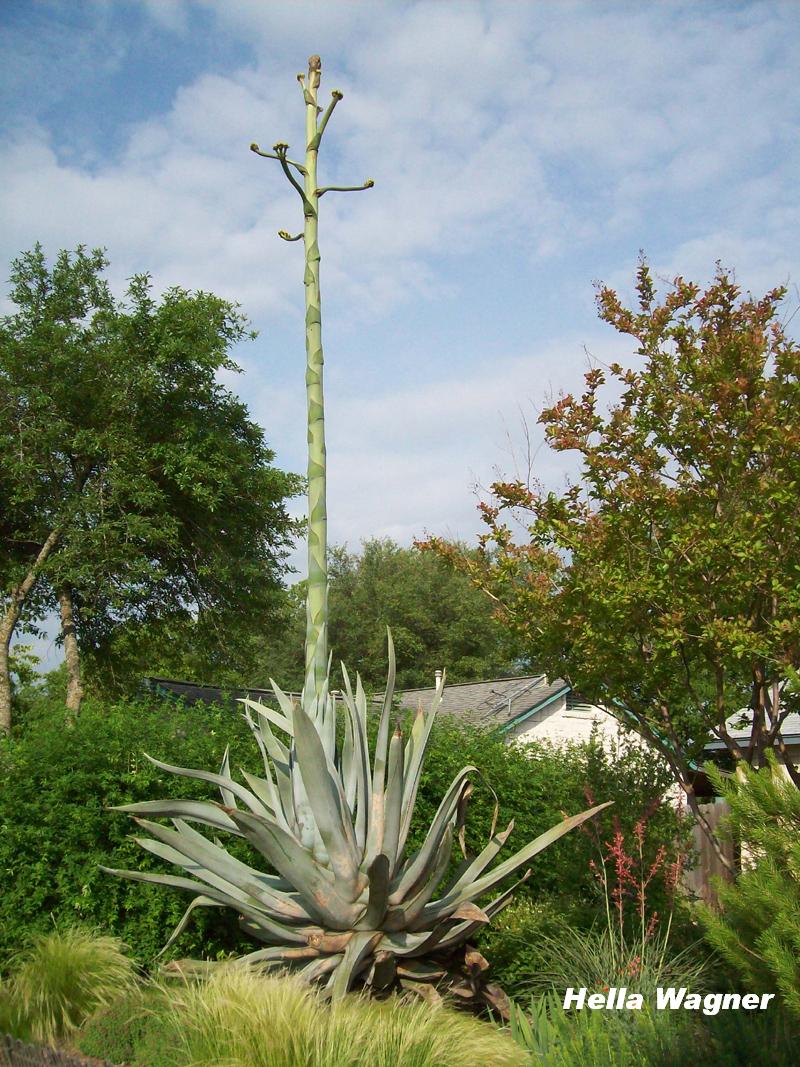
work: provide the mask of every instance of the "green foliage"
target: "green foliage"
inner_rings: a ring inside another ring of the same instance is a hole
[[[491,825],[496,793],[499,806],[498,826],[504,826],[512,817],[515,821],[514,835],[524,839],[535,836],[565,813],[588,803],[613,801],[613,805],[593,820],[597,835],[580,832],[550,847],[546,864],[538,864],[516,895],[538,901],[545,897],[560,899],[568,889],[570,918],[578,922],[582,910],[587,917],[580,925],[589,925],[598,913],[601,893],[589,863],[598,859],[597,840],[610,841],[617,827],[630,837],[637,822],[650,810],[643,855],[645,864],[652,865],[660,848],[665,849],[665,865],[650,887],[652,908],[663,914],[669,909],[663,873],[685,847],[690,826],[669,803],[658,803],[671,782],[669,771],[657,755],[639,745],[622,743],[615,752],[606,752],[597,737],[587,744],[565,747],[542,744],[509,745],[502,736],[443,716],[437,722],[422,778],[418,808],[418,827],[426,826],[433,814],[442,782],[451,780],[463,763],[475,764],[481,773],[470,801],[470,825],[479,836]],[[476,849],[480,837],[467,834],[467,845]],[[412,836],[411,847],[419,847],[419,836]]]
[[[800,908],[800,793],[788,779],[770,753],[768,766],[757,772],[742,766],[733,778],[725,778],[715,769],[710,770],[716,787],[729,803],[728,832],[743,851],[743,869],[734,882],[720,882],[717,887],[721,910],[700,909],[707,939],[734,971],[748,991],[778,991],[789,1011],[800,1017],[800,930],[797,919]]]
[[[295,527],[286,510],[286,500],[298,492],[300,480],[275,468],[261,429],[248,418],[246,407],[217,381],[219,371],[237,371],[228,349],[247,335],[247,324],[237,307],[211,294],[172,288],[155,301],[147,275],[133,277],[123,302],[115,301],[102,274],[108,263],[101,251],[61,251],[50,268],[39,245],[12,263],[14,313],[0,321],[0,451],[4,459],[0,475],[0,577],[5,620],[13,625],[13,593],[27,574],[36,577],[22,604],[22,625],[56,608],[56,591],[64,586],[73,597],[78,644],[107,682],[120,681],[128,669],[139,670],[145,643],[152,671],[168,660],[176,638],[190,639],[235,661],[237,639],[253,617],[268,616],[281,596],[281,576]],[[46,544],[48,556],[35,562]]]
[[[349,553],[344,546],[335,546],[329,550],[328,635],[334,657],[333,674],[336,684],[341,686],[340,660],[359,670],[366,687],[383,688],[387,627],[391,630],[398,661],[397,681],[398,689],[432,686],[435,670],[446,666],[450,683],[510,675],[516,672],[515,651],[508,634],[493,617],[490,599],[474,587],[467,576],[432,554],[413,548],[401,548],[388,538],[363,541],[360,553]],[[287,688],[299,691],[304,679],[303,640],[305,625],[305,582],[292,589],[290,618],[279,640],[273,640],[264,651],[261,685],[271,676]]]
[[[655,1003],[657,987],[684,986],[694,992],[705,992],[708,987],[708,974],[705,960],[694,947],[675,952],[670,942],[669,926],[643,937],[633,936],[621,937],[615,929],[599,926],[588,931],[567,928],[554,935],[545,935],[538,944],[542,970],[528,977],[527,989],[552,990],[562,996],[568,987],[579,988],[584,987],[593,992],[604,992],[611,988],[625,986],[630,993],[641,993],[646,1003]]]
[[[362,1064],[378,1067],[459,1067],[466,1061],[491,1067],[521,1067],[527,1060],[518,1047],[490,1024],[444,1008],[432,1008],[424,1003],[409,1003],[394,997],[383,1003],[352,997],[330,1007],[295,978],[263,978],[238,969],[227,969],[201,984],[180,986],[171,993],[175,1031],[180,1035],[183,1057],[175,1062],[189,1062],[199,1067],[297,1067],[350,1067]]]
[[[536,888],[529,889],[530,883],[525,883],[509,906],[496,917],[491,926],[481,933],[477,944],[490,963],[492,978],[512,997],[529,988],[533,978],[545,970],[549,962],[546,947],[552,939],[556,939],[574,923],[578,929],[583,929],[593,921],[595,914],[594,908],[585,901],[582,906],[570,896],[557,897],[543,894]]]
[[[638,275],[639,308],[630,311],[608,287],[598,290],[599,316],[638,347],[636,369],[591,369],[582,397],[564,396],[540,415],[551,448],[579,454],[582,477],[562,493],[518,482],[497,482],[494,502],[481,508],[487,527],[481,560],[461,560],[476,581],[496,596],[505,621],[518,632],[532,661],[552,676],[567,678],[584,697],[631,715],[644,735],[660,745],[677,778],[688,783],[689,764],[716,726],[731,751],[758,765],[779,731],[779,711],[797,707],[798,693],[778,692],[792,667],[797,668],[800,630],[800,525],[796,503],[800,472],[800,347],[787,336],[778,318],[783,289],[756,299],[742,296],[730,275],[721,269],[706,292],[678,277],[667,294],[657,298],[650,269],[643,262]],[[725,721],[747,706],[755,708],[752,748],[740,746],[724,732]],[[529,529],[520,541],[506,518],[515,514]],[[607,411],[601,401],[607,376],[613,386]],[[438,548],[457,559],[458,553],[439,542]]]
[[[140,701],[109,704],[89,699],[72,729],[64,730],[64,702],[44,701],[30,708],[18,733],[0,743],[0,962],[11,956],[30,931],[43,933],[52,928],[52,915],[60,922],[79,922],[121,937],[139,961],[151,962],[183,911],[180,901],[154,887],[124,883],[101,874],[99,863],[125,866],[139,858],[139,849],[128,836],[130,825],[125,817],[108,810],[111,805],[170,795],[207,796],[203,783],[181,782],[156,770],[143,756],[143,751],[201,765],[219,766],[226,744],[230,742],[233,760],[248,767],[249,745],[243,744],[246,727],[231,709]],[[235,949],[239,942],[238,930],[219,915],[201,913],[182,941],[184,948],[214,956]],[[154,859],[151,870],[161,866]]]
[[[761,1062],[783,1067],[793,1067],[797,1060],[798,1029],[780,1010],[756,1011],[722,1011],[717,1016],[701,1017],[688,1011],[654,1010],[646,1005],[640,1010],[584,1010],[571,1013],[564,1012],[561,999],[553,994],[531,997],[525,1010],[520,1003],[512,1006],[511,1033],[516,1041],[532,1054],[533,1063],[545,1067],[672,1067],[676,1064],[706,1062],[718,1067],[748,1067]]]
[[[95,1011],[108,1005],[132,988],[135,980],[133,963],[123,952],[119,939],[94,934],[74,927],[31,937],[27,947],[12,960],[12,976],[6,992],[6,1012],[12,1033],[16,1036],[51,1045],[70,1037]]]
[[[176,1063],[176,1047],[180,1044],[168,1016],[168,1000],[163,990],[153,984],[137,988],[127,995],[121,996],[106,1008],[94,1014],[73,1038],[73,1043],[85,1055],[115,1063],[136,1065],[136,1067],[173,1067]]]
[[[796,1067],[800,1030],[797,1021],[778,1004],[772,1003],[766,1011],[724,1011],[703,1021],[712,1042],[708,1059],[716,1067],[750,1067],[758,1063],[766,1063],[774,1067]]]
[[[73,730],[63,729],[63,704],[51,696],[30,703],[14,736],[0,743],[0,961],[10,956],[30,930],[45,932],[52,927],[51,913],[60,921],[80,921],[123,938],[139,961],[151,963],[180,919],[186,901],[155,886],[124,882],[102,875],[99,865],[164,871],[162,862],[145,857],[128,835],[131,826],[123,815],[107,810],[112,805],[183,796],[208,800],[212,786],[163,773],[143,759],[143,752],[187,766],[219,767],[227,743],[231,745],[231,764],[259,774],[247,726],[234,708],[185,707],[173,702],[126,701],[113,704],[87,700]],[[515,817],[515,839],[528,841],[561,819],[561,812],[585,807],[584,785],[589,783],[597,800],[612,799],[623,828],[629,830],[662,786],[661,771],[645,753],[622,753],[619,759],[605,757],[600,748],[565,752],[540,746],[518,747],[440,716],[432,733],[409,840],[409,849],[418,848],[446,787],[464,763],[474,764],[500,797],[499,827]],[[584,929],[597,917],[600,902],[589,864],[597,846],[582,833],[549,848],[547,863],[534,864],[532,876],[514,895],[522,901],[553,901],[553,908]],[[232,917],[218,909],[198,909],[171,954],[216,958],[247,946]],[[527,950],[507,927],[515,913],[501,912],[479,944],[491,962],[498,961],[491,974],[498,980],[516,979],[526,969]],[[470,802],[468,843],[473,849],[483,842],[492,820],[494,798],[479,778]],[[680,825],[670,806],[662,805],[648,825],[647,856],[662,843],[669,846]],[[529,945],[534,935],[519,918],[521,939]],[[614,823],[600,814],[603,837],[611,835]],[[570,903],[563,903],[564,886],[570,886]]]
[[[461,998],[503,1009],[501,990],[482,981],[485,963],[466,943],[507,902],[514,885],[494,895],[505,880],[570,831],[606,807],[607,803],[561,818],[502,862],[494,862],[513,829],[513,820],[504,831],[490,830],[488,843],[448,877],[455,840],[462,837],[476,766],[462,765],[452,779],[415,851],[407,848],[427,749],[444,688],[441,680],[427,710],[418,709],[409,728],[391,731],[395,661],[390,637],[388,679],[373,746],[369,745],[367,698],[358,675],[354,693],[345,670],[343,724],[326,680],[319,690],[313,659],[300,700],[292,700],[275,685],[274,695],[280,710],[245,698],[246,717],[263,760],[263,777],[242,772],[246,787],[232,777],[227,748],[218,774],[150,760],[164,771],[217,785],[223,804],[170,799],[123,806],[150,836],[136,839],[146,852],[177,866],[191,877],[103,867],[104,872],[134,881],[157,883],[195,893],[169,944],[179,937],[197,907],[233,909],[244,931],[268,946],[242,956],[238,963],[266,968],[280,965],[298,969],[305,982],[323,981],[334,1001],[342,999],[356,980],[382,992],[394,986],[422,989],[425,982],[454,992]],[[246,864],[226,850],[221,833],[250,845],[253,858]],[[181,973],[208,972],[209,962],[180,961]],[[193,827],[195,822],[216,832],[213,841]],[[171,819],[174,829],[140,816]]]
[[[527,1014],[517,1005],[513,1006],[512,1033],[516,1041],[532,1054],[534,1063],[546,1067],[671,1067],[678,1063],[694,1062],[705,1036],[701,1025],[683,1013],[643,1009],[639,1011],[594,1011],[587,1009],[571,1014],[564,1013],[560,1000],[554,994],[531,999]]]

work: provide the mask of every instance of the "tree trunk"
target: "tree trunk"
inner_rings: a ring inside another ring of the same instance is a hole
[[[62,628],[62,633],[68,681],[67,686],[66,706],[69,713],[68,719],[74,720],[80,710],[81,703],[84,693],[81,678],[80,660],[74,618],[72,591],[68,585],[62,584],[58,589],[58,596]]]
[[[36,559],[22,581],[11,592],[8,604],[0,626],[0,732],[10,733],[12,722],[10,660],[10,643],[26,598],[34,586],[41,568],[51,553],[61,535],[61,528],[52,531],[42,546]]]

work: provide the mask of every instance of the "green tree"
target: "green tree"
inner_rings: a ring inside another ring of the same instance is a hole
[[[247,324],[237,307],[211,294],[172,288],[156,301],[146,274],[132,278],[124,302],[115,301],[102,274],[108,263],[102,251],[62,251],[50,269],[39,245],[13,262],[11,280],[16,312],[0,321],[0,468],[2,615],[0,619],[0,730],[11,725],[9,646],[14,632],[51,611],[59,610],[69,681],[67,706],[75,713],[82,697],[81,657],[106,666],[111,652],[122,649],[131,633],[156,637],[160,623],[190,631],[216,643],[247,619],[262,621],[282,595],[281,578],[294,529],[285,502],[299,490],[299,480],[271,466],[274,455],[242,403],[216,379],[219,372],[237,370],[228,349],[247,335]]]
[[[363,542],[360,554],[348,552],[345,546],[334,546],[329,553],[328,621],[330,644],[336,666],[341,660],[359,671],[365,684],[382,688],[385,683],[386,631],[390,627],[397,657],[397,681],[400,688],[433,687],[436,669],[446,668],[451,683],[513,674],[517,665],[508,632],[493,618],[491,600],[474,587],[466,575],[430,553],[414,548],[401,548],[390,539],[375,538]],[[297,688],[302,684],[303,589],[301,584],[292,592],[294,605],[290,623],[278,644],[272,643],[265,653],[266,674]],[[333,673],[341,684],[337,666]]]
[[[787,674],[800,660],[800,512],[796,506],[800,474],[800,349],[787,335],[777,315],[785,290],[775,289],[762,298],[743,297],[730,275],[720,268],[707,291],[678,277],[663,299],[658,298],[646,263],[638,271],[638,310],[627,309],[609,287],[598,289],[599,317],[638,344],[639,369],[591,369],[582,397],[564,396],[540,415],[552,449],[579,453],[581,477],[561,493],[517,481],[493,485],[494,502],[481,505],[487,528],[478,559],[460,558],[477,583],[493,595],[501,617],[520,635],[532,659],[543,669],[566,678],[589,699],[608,705],[663,753],[702,825],[691,783],[691,764],[711,737],[720,738],[733,761],[762,766],[766,751],[775,746],[796,786],[800,779],[786,752],[780,728],[799,700],[786,686]],[[749,707],[749,741],[740,744],[730,733],[730,720]],[[613,384],[612,401],[604,414],[600,398],[608,376]],[[520,517],[529,535],[519,540],[507,517]],[[456,550],[438,542],[439,550],[458,558]]]

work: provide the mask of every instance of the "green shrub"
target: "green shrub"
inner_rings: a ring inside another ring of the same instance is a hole
[[[63,704],[46,699],[29,702],[15,735],[0,742],[0,968],[28,932],[52,929],[52,921],[77,921],[123,938],[136,959],[149,964],[160,950],[188,904],[186,896],[155,886],[109,878],[98,870],[99,863],[115,868],[164,869],[164,865],[143,853],[128,836],[134,827],[126,816],[108,810],[109,806],[169,796],[216,799],[214,786],[161,772],[143,759],[143,751],[175,764],[209,769],[220,765],[226,743],[231,743],[231,763],[259,774],[259,759],[246,726],[235,709],[143,700],[108,703],[86,699],[74,729],[65,730]],[[463,764],[474,763],[500,799],[499,826],[514,818],[516,825],[510,844],[531,839],[557,821],[563,811],[576,812],[586,808],[585,786],[600,800],[614,799],[613,812],[627,830],[666,788],[665,773],[652,756],[634,749],[609,758],[598,744],[565,751],[545,746],[508,746],[501,737],[442,718],[436,724],[423,777],[410,847],[417,847],[447,785]],[[597,913],[598,895],[588,863],[596,846],[587,836],[574,833],[548,850],[547,860],[534,863],[531,880],[519,889],[518,897],[535,901],[569,897],[574,906],[569,919],[587,928]],[[219,909],[199,909],[169,955],[218,958],[250,948],[233,916]],[[648,826],[647,847],[653,855],[661,843],[671,850],[682,825],[669,805],[659,806]],[[472,848],[484,843],[493,817],[494,795],[477,780],[471,806]],[[611,816],[601,823],[601,835],[611,834]]]
[[[247,764],[253,753],[237,715],[229,709],[183,706],[177,703],[134,701],[106,704],[87,699],[74,728],[64,729],[64,706],[48,702],[28,710],[23,728],[13,737],[0,740],[0,968],[7,968],[7,961],[30,932],[47,932],[56,922],[79,923],[123,938],[137,960],[152,961],[181,917],[188,901],[181,894],[164,892],[160,887],[126,882],[103,875],[97,865],[146,868],[148,861],[128,835],[135,828],[127,816],[107,810],[112,805],[167,796],[209,797],[211,786],[160,772],[143,757],[144,751],[178,764],[211,768],[220,764],[226,743],[230,742],[232,765]],[[207,910],[192,923],[180,943],[181,952],[220,955],[242,943],[235,920]],[[152,858],[151,869],[162,866]]]
[[[611,800],[615,804],[592,821],[601,840],[611,839],[616,825],[629,837],[642,815],[649,812],[643,861],[651,865],[662,845],[665,850],[664,871],[680,851],[685,849],[690,829],[671,804],[658,802],[672,782],[668,770],[657,755],[636,745],[622,744],[617,752],[607,753],[597,738],[584,745],[558,747],[548,744],[510,745],[500,736],[442,717],[437,722],[421,784],[417,832],[430,821],[441,797],[442,783],[449,782],[460,767],[471,762],[478,767],[499,801],[498,826],[503,827],[512,817],[516,824],[509,843],[529,840],[553,825],[565,812],[571,814],[587,807],[587,791],[597,803]],[[586,833],[574,832],[549,848],[546,855],[532,865],[532,875],[516,896],[539,902],[543,897],[556,898],[569,897],[588,927],[596,916],[600,893],[589,862],[597,856],[596,842]],[[474,849],[491,826],[495,799],[493,793],[478,780],[470,804],[470,822],[474,837],[466,843]],[[662,913],[669,907],[663,877],[658,876],[648,890],[652,907]]]
[[[800,910],[800,792],[785,775],[772,753],[768,753],[769,765],[759,771],[741,767],[733,778],[725,778],[713,767],[710,772],[716,786],[731,806],[726,829],[737,844],[746,849],[745,868],[733,883],[718,881],[719,912],[705,906],[698,910],[710,944],[718,951],[748,992],[778,991],[790,1012],[800,1019],[800,926],[797,921]]]
[[[547,966],[549,956],[543,945],[550,939],[556,938],[574,922],[580,929],[587,924],[587,915],[567,897],[562,898],[548,897],[535,901],[524,895],[503,910],[481,934],[478,943],[481,951],[490,962],[492,979],[500,984],[511,997],[530,988],[531,979]]]
[[[5,1034],[10,1034],[17,1037],[17,1021],[10,989],[8,984],[0,982],[0,1035]]]
[[[140,987],[120,998],[103,1010],[96,1013],[85,1023],[73,1041],[78,1050],[87,1055],[114,1063],[135,1064],[139,1067],[171,1067],[176,1061],[176,1049],[179,1044],[172,1025],[166,1016],[167,1002],[163,992],[156,986]]]
[[[711,1041],[711,1053],[709,1060],[716,1067],[750,1067],[754,1064],[764,1063],[774,1067],[796,1067],[800,1042],[800,1025],[777,1001],[763,1011],[725,1011],[704,1021]]]
[[[54,1044],[67,1038],[93,1013],[126,993],[134,984],[134,964],[123,952],[121,943],[115,938],[97,936],[85,931],[70,929],[32,937],[29,946],[15,957],[7,995],[14,1035],[46,1044]]]
[[[181,986],[170,993],[174,1029],[181,1037],[183,1058],[176,1063],[191,1063],[195,1067],[307,1067],[397,1067],[459,1067],[466,1062],[487,1067],[523,1067],[528,1058],[513,1041],[490,1024],[449,1009],[393,997],[381,1003],[353,995],[334,1006],[324,1003],[319,995],[289,976],[261,977],[238,967],[216,973],[206,982]]]

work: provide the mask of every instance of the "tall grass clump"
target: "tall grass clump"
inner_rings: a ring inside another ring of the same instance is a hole
[[[692,947],[675,952],[671,950],[668,932],[654,932],[647,938],[635,936],[620,938],[615,930],[602,927],[587,931],[564,929],[555,937],[543,936],[538,947],[542,969],[531,975],[526,985],[528,990],[541,992],[552,989],[562,996],[568,987],[586,988],[591,992],[606,992],[612,987],[626,987],[629,993],[641,993],[646,1001],[655,1000],[657,987],[686,986],[693,992],[706,992],[708,965],[707,959],[699,958]]]
[[[54,1044],[71,1036],[87,1018],[133,988],[135,981],[134,963],[124,954],[121,940],[78,929],[68,929],[35,936],[13,962],[12,977],[8,985],[10,1013],[15,1035],[46,1044]]]
[[[490,1067],[523,1067],[528,1061],[526,1052],[492,1025],[444,1007],[392,997],[381,1003],[354,995],[332,1005],[323,1001],[318,994],[293,976],[261,976],[240,968],[220,969],[205,981],[178,986],[170,992],[172,1027],[182,1043],[182,1060],[196,1067],[298,1067],[350,1067],[361,1063],[376,1067],[460,1067],[465,1061]]]
[[[15,1035],[16,1026],[15,1015],[10,989],[7,984],[0,982],[0,1035],[7,1034]]]
[[[515,1041],[530,1054],[530,1062],[542,1067],[666,1067],[694,1061],[701,1050],[711,1051],[709,1039],[701,1024],[685,1013],[653,1011],[646,1007],[637,1011],[594,1011],[587,1009],[574,1013],[564,1013],[560,999],[552,993],[532,998],[527,1012],[517,1005],[512,1008],[511,1031]]]

